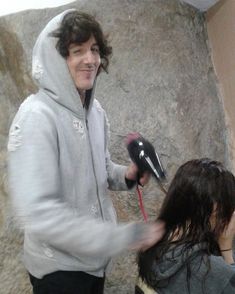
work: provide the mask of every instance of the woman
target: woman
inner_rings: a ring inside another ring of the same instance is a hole
[[[233,239],[235,232],[235,179],[232,173],[225,169],[221,163],[207,159],[201,159],[188,161],[179,168],[171,184],[161,209],[159,219],[165,222],[166,230],[163,240],[146,251],[139,254],[139,273],[140,277],[147,285],[158,293],[168,293],[217,294],[228,294],[235,293],[235,268],[232,250]],[[136,293],[143,293],[140,289],[136,289]]]

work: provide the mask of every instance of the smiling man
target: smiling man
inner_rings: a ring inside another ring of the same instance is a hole
[[[98,294],[103,293],[105,273],[111,257],[126,249],[145,249],[157,242],[163,234],[163,225],[158,223],[150,224],[133,223],[117,225],[113,205],[107,189],[126,190],[135,184],[138,168],[132,163],[127,167],[116,164],[111,161],[108,149],[108,125],[105,112],[94,96],[94,87],[97,76],[102,70],[107,71],[109,60],[112,50],[107,41],[98,22],[90,15],[73,10],[68,10],[52,19],[40,34],[33,50],[33,77],[39,89],[38,93],[30,96],[24,101],[15,117],[10,130],[8,147],[9,155],[9,185],[15,212],[24,230],[24,264],[29,274],[34,294]],[[149,175],[145,173],[140,181],[143,185],[148,182]]]
[[[101,62],[99,50],[99,47],[93,35],[89,40],[81,44],[71,44],[69,47],[69,55],[67,58],[67,62],[71,75],[78,90],[81,99],[83,104],[85,101],[85,91],[92,88]]]

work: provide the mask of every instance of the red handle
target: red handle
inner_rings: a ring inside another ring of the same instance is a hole
[[[137,184],[137,189],[136,187],[138,194],[139,204],[141,212],[143,216],[145,222],[147,222],[148,217],[145,211],[143,203],[142,194],[140,190],[138,185]]]

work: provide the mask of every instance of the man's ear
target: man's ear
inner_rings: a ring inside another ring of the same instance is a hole
[[[101,62],[97,71],[97,75],[95,76],[98,76],[102,71],[103,69],[102,60],[101,58]]]

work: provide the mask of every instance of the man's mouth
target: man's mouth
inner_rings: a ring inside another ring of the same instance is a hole
[[[78,70],[81,70],[79,71],[91,72],[95,71],[95,68],[83,68]]]

